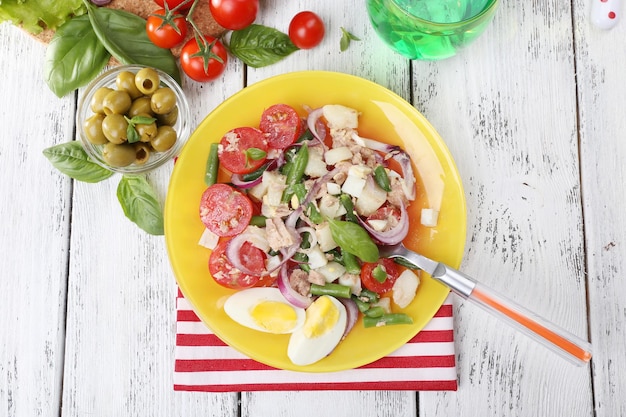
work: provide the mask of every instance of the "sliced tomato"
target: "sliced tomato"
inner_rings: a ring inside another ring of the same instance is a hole
[[[240,251],[241,261],[246,263],[244,264],[253,271],[259,271],[259,275],[254,275],[246,274],[233,266],[228,259],[225,252],[228,244],[228,240],[222,240],[212,252],[209,258],[208,267],[212,277],[219,284],[227,288],[238,289],[249,288],[258,284],[261,278],[260,275],[264,271],[265,263],[265,255],[263,251],[257,248],[248,242],[243,244]]]
[[[385,293],[391,290],[400,273],[399,267],[392,259],[386,258],[381,258],[378,262],[372,263],[364,263],[361,268],[361,281],[363,286],[369,290],[381,294]],[[379,282],[373,275],[374,269],[380,265],[387,275],[384,282]]]
[[[269,148],[267,139],[263,133],[258,129],[250,127],[241,127],[228,131],[221,140],[218,155],[220,163],[223,167],[233,173],[240,174],[244,174],[252,172],[259,168],[266,160],[267,152]]]
[[[283,149],[294,143],[302,133],[302,124],[299,116],[295,109],[288,105],[284,104],[276,104],[266,109],[262,114],[259,128],[267,135],[269,146],[275,149]]]
[[[219,236],[233,236],[242,232],[248,225],[252,216],[252,204],[249,198],[245,195],[226,184],[216,183],[205,190],[201,198],[200,207],[200,218],[204,225],[211,231]]]

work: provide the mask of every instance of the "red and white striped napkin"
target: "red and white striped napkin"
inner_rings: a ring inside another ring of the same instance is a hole
[[[457,380],[453,331],[453,312],[450,296],[427,326],[405,345],[389,355],[365,366],[350,370],[328,373],[305,373],[276,369],[250,359],[224,343],[203,324],[193,311],[191,306],[179,291],[177,302],[177,321],[175,355],[174,391],[230,392],[251,391],[319,390],[457,390]]]

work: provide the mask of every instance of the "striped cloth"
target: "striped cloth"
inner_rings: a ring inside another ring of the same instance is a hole
[[[177,302],[177,321],[175,355],[174,391],[230,392],[253,391],[320,390],[457,390],[457,384],[453,330],[453,312],[450,295],[428,325],[405,345],[389,355],[370,364],[355,369],[329,373],[305,373],[276,369],[250,359],[224,343],[203,324],[193,311],[191,306],[179,291]]]

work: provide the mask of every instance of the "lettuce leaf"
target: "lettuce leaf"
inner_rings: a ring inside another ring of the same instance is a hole
[[[50,29],[55,30],[69,18],[76,15],[82,15],[87,11],[81,0],[0,0],[0,22],[9,21],[33,34],[37,34],[41,32],[45,29]]]

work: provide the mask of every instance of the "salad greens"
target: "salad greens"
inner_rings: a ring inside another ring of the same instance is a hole
[[[84,14],[86,10],[81,0],[2,0],[0,3],[0,22],[9,21],[16,25],[20,26],[32,34],[39,34],[46,28],[55,30],[72,17]]]

